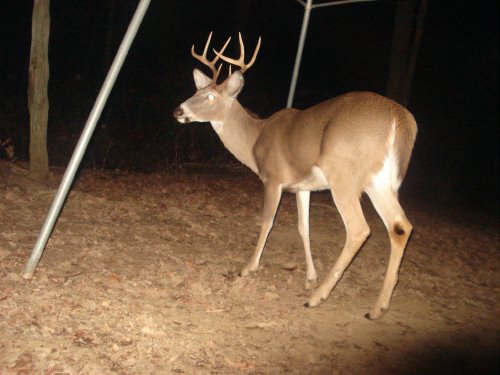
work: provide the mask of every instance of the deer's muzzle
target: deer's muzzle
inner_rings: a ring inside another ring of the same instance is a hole
[[[186,116],[184,111],[181,106],[177,106],[179,107],[176,107],[173,113],[174,118],[175,118],[180,122],[182,123],[189,122],[189,120]]]

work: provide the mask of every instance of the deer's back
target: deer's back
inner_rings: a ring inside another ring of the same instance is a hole
[[[326,161],[335,169],[342,168],[358,171],[361,176],[382,165],[389,146],[388,142],[392,126],[395,130],[399,157],[403,176],[406,170],[416,134],[416,125],[412,115],[403,107],[389,99],[371,92],[352,92],[322,102],[305,110],[285,109],[268,118],[254,149],[254,155],[261,175],[280,174],[277,178],[299,180],[307,177],[311,172],[312,167],[319,165],[321,160]]]

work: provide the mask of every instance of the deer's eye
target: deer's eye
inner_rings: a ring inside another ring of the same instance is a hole
[[[208,94],[206,98],[210,101],[213,101],[215,99],[215,95],[211,94]]]

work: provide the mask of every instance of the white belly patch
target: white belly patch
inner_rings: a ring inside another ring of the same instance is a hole
[[[285,189],[293,191],[312,191],[325,190],[330,188],[326,177],[320,168],[316,166],[311,168],[311,173],[305,178],[297,183],[291,184],[287,186],[284,186]]]

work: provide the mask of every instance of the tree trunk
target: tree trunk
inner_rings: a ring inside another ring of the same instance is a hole
[[[106,24],[106,28],[104,48],[103,59],[103,76],[105,77],[111,65],[112,61],[113,37],[114,24],[115,16],[115,11],[116,7],[115,0],[110,0],[109,5]]]
[[[409,99],[409,92],[406,92],[407,82],[404,81],[408,79],[407,72],[414,27],[414,16],[416,0],[401,1],[396,3],[396,13],[393,30],[390,65],[389,69],[387,85],[387,96],[406,106]]]
[[[423,33],[423,29],[426,12],[427,12],[428,0],[421,0],[419,5],[415,28],[415,31],[409,56],[405,79],[404,80],[405,85],[402,89],[406,99],[403,105],[407,106],[409,101],[417,59],[417,57],[420,46]]]
[[[30,169],[34,178],[40,181],[45,181],[48,177],[49,170],[48,165],[47,138],[47,130],[49,103],[48,96],[48,86],[49,72],[48,51],[50,24],[50,0],[34,0],[34,5],[32,17],[32,36],[30,56],[29,73],[28,103],[30,115]]]

